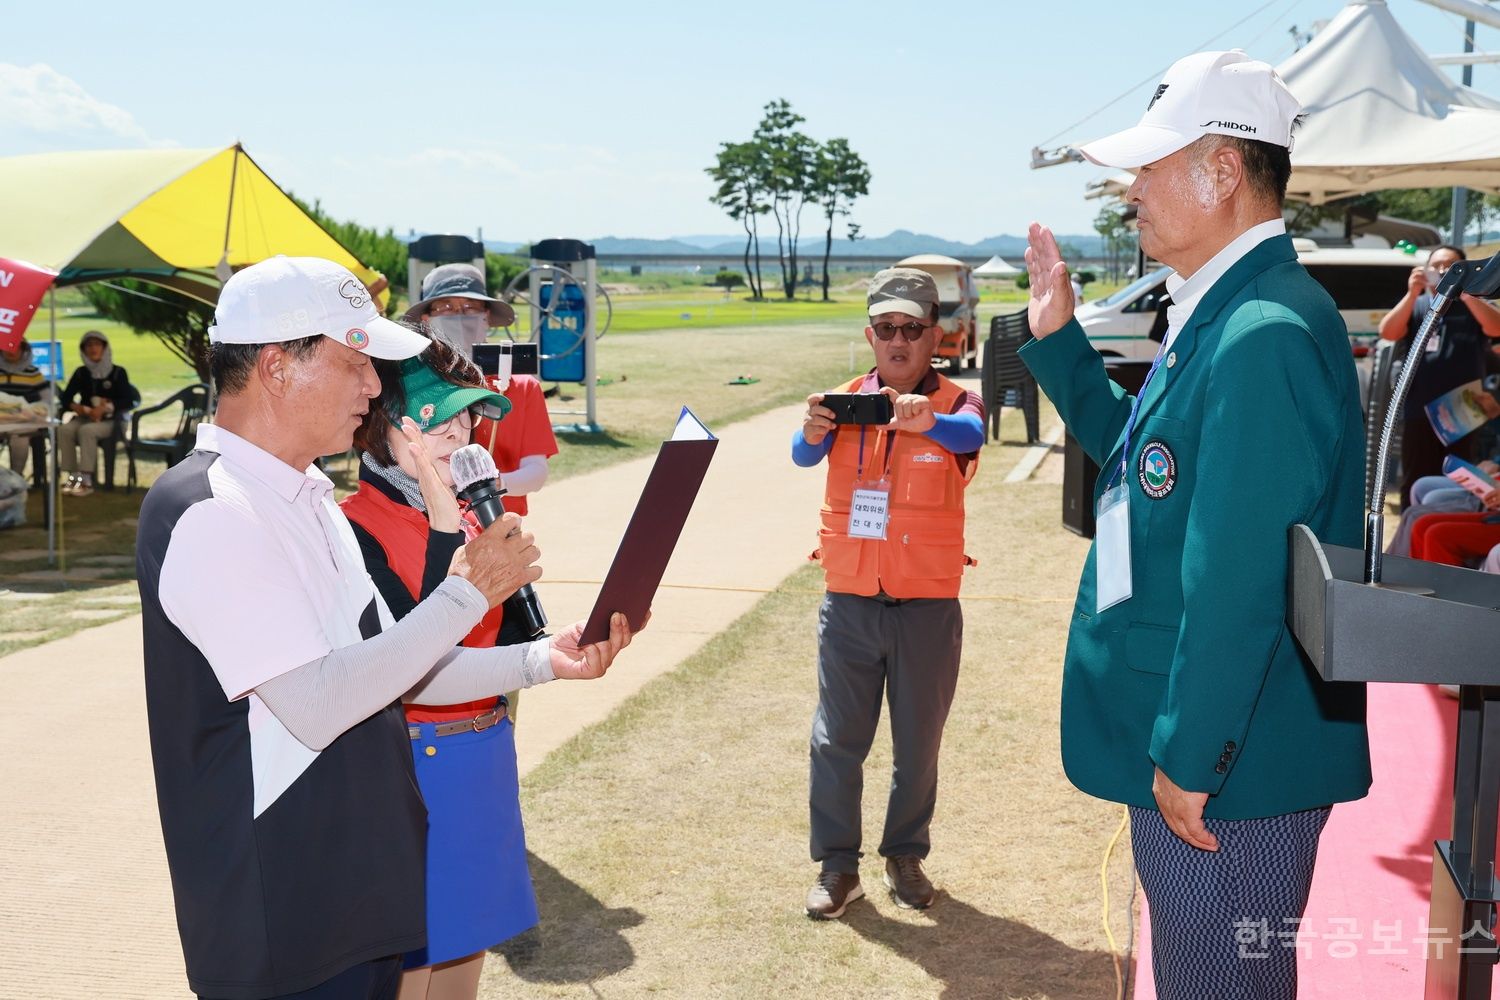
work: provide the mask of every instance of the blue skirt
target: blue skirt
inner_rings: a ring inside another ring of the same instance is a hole
[[[428,810],[427,866],[426,877],[428,947],[406,954],[403,965],[408,968],[437,964],[481,952],[538,924],[538,911],[528,868],[518,794],[518,777],[512,723],[507,719],[484,731],[436,737],[433,723],[420,724],[422,738],[411,741],[418,783]]]

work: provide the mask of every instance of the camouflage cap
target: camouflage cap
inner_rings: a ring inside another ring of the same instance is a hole
[[[882,313],[897,312],[924,320],[931,318],[933,309],[940,302],[934,279],[926,272],[915,268],[895,267],[879,271],[870,281],[867,294],[868,314],[873,317]]]

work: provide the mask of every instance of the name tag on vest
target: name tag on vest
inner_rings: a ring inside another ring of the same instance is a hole
[[[889,509],[889,488],[861,487],[853,490],[848,533],[852,537],[885,540]]]

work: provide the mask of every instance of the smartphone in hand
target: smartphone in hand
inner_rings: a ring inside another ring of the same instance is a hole
[[[821,405],[833,411],[836,424],[855,424],[878,425],[889,423],[893,416],[892,401],[884,393],[829,393],[824,395]]]

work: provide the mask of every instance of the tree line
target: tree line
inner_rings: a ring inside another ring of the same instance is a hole
[[[767,214],[775,221],[781,287],[787,301],[795,297],[799,281],[798,260],[803,210],[810,205],[819,211],[825,224],[825,242],[822,265],[822,299],[829,300],[829,261],[836,219],[851,215],[854,200],[868,193],[870,174],[867,164],[843,137],[820,143],[798,130],[805,121],[783,98],[765,104],[762,119],[745,142],[722,142],[715,163],[705,170],[717,187],[709,199],[745,229],[744,270],[753,299],[765,299],[761,265],[760,226]],[[860,227],[849,222],[848,239],[857,240]]]

